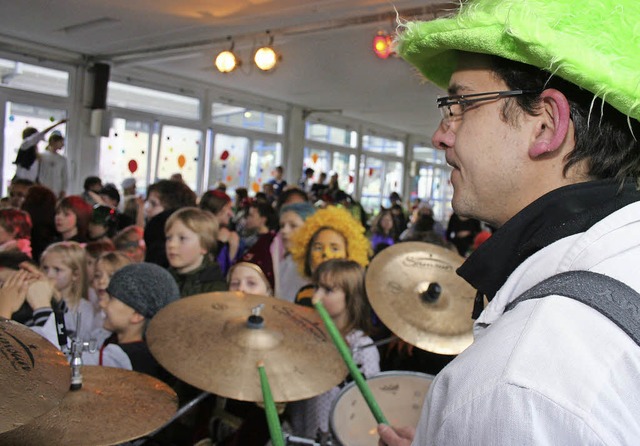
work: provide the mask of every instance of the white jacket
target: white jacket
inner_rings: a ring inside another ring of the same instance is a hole
[[[586,232],[559,240],[531,256],[514,271],[476,322],[474,328],[475,342],[437,375],[430,389],[413,445],[640,445],[640,347],[611,321],[592,308],[568,298],[557,296],[523,302],[505,314],[506,305],[541,280],[561,272],[572,270],[588,270],[606,274],[624,282],[636,290],[640,290],[640,202],[623,208],[599,222]]]

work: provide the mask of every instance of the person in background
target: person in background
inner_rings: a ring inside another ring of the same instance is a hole
[[[102,254],[109,252],[113,252],[115,249],[114,245],[109,239],[104,240],[89,242],[85,245],[85,249],[86,267],[88,283],[88,289],[87,298],[93,305],[95,310],[99,313],[100,309],[99,306],[98,295],[93,283],[95,277],[96,265],[97,261]]]
[[[264,184],[272,185],[274,198],[277,199],[283,191],[287,185],[287,181],[284,178],[284,170],[282,166],[277,166],[273,172],[273,177]],[[267,192],[266,188],[264,191]]]
[[[215,250],[218,228],[218,223],[211,213],[196,207],[188,207],[179,210],[172,214],[168,219],[165,226],[166,236],[166,248],[167,256],[170,266],[169,270],[177,283],[182,297],[214,291],[225,291],[227,287],[225,278],[211,253]]]
[[[313,181],[314,169],[309,167],[304,170],[303,175],[300,180],[298,186],[302,190],[307,193],[307,194],[311,192],[311,189],[314,183]]]
[[[211,212],[217,221],[219,227],[216,244],[216,251],[213,253],[217,262],[221,269],[222,274],[226,276],[230,268],[239,258],[244,250],[238,233],[231,228],[231,220],[233,217],[233,211],[231,199],[227,194],[219,190],[211,190],[204,193],[201,198],[199,203],[199,207],[204,210]]]
[[[32,127],[28,127],[23,130],[22,136],[23,140],[19,148],[14,164],[16,164],[16,173],[14,178],[26,179],[34,183],[37,181],[39,169],[39,158],[37,146],[40,141],[44,141],[45,135],[56,127],[67,122],[67,119],[62,119],[40,132],[36,129]]]
[[[65,139],[58,130],[51,132],[45,152],[40,155],[39,164],[39,169],[37,182],[50,188],[58,198],[64,198],[67,192],[69,176],[68,173],[68,159],[59,153],[65,145]]]
[[[24,201],[27,193],[30,187],[34,185],[34,182],[30,180],[18,178],[12,179],[8,189],[9,198],[11,206],[17,208],[21,208]]]
[[[306,219],[304,225],[292,234],[291,253],[301,275],[310,278],[321,263],[334,258],[344,258],[355,261],[363,267],[368,265],[371,246],[365,235],[365,229],[346,209],[330,206],[324,209],[320,209]],[[297,293],[294,302],[301,305],[310,306],[314,290],[313,285],[305,285]]]
[[[144,261],[146,249],[144,238],[144,231],[141,227],[134,225],[130,225],[119,232],[112,238],[116,250],[122,252],[130,258],[132,262],[139,263]]]
[[[461,3],[458,14],[424,22],[403,23],[397,46],[399,54],[418,67],[425,76],[449,92],[436,101],[443,117],[432,138],[432,147],[443,151],[451,168],[452,204],[455,214],[489,224],[497,230],[465,260],[456,272],[476,289],[474,342],[434,377],[415,433],[380,424],[381,443],[391,446],[410,445],[633,445],[640,439],[640,351],[637,326],[640,244],[640,121],[640,53],[635,42],[640,41],[640,7],[636,0],[584,0],[578,9],[573,0],[478,0]],[[543,283],[539,299],[526,299],[525,293]],[[618,291],[611,283],[625,286],[626,291]]]
[[[123,192],[123,197],[120,203],[119,212],[127,216],[130,220],[132,224],[137,221],[137,216],[138,208],[136,186],[136,178],[130,177],[122,181],[121,185]]]
[[[325,184],[327,177],[327,173],[322,171],[319,175],[318,181],[311,186],[310,195],[313,202],[321,200],[328,186],[329,185]]]
[[[365,269],[357,262],[345,259],[331,259],[319,265],[313,274],[314,291],[313,302],[321,301],[328,313],[350,349],[354,360],[365,378],[371,377],[380,372],[380,358],[377,348],[359,348],[374,343],[369,336],[371,328],[371,311],[365,291]],[[294,435],[306,438],[327,438],[329,433],[329,416],[333,403],[339,394],[342,387],[341,385],[310,399],[289,403],[287,409],[292,429]]]
[[[278,219],[275,211],[273,207],[266,203],[261,203],[256,201],[249,205],[245,226],[246,231],[251,234],[243,240],[245,248],[248,249],[256,243],[259,239],[259,238],[277,230],[278,226]]]
[[[55,223],[56,207],[56,197],[50,189],[40,185],[33,185],[28,190],[21,208],[30,215],[32,223],[31,238],[32,257],[37,264],[41,254],[45,248],[56,240],[58,236]]]
[[[102,185],[102,180],[97,176],[89,176],[84,179],[83,191],[81,197],[88,203],[92,206],[98,204],[98,195],[103,186]]]
[[[165,241],[165,224],[170,215],[180,208],[194,206],[196,205],[196,196],[194,192],[182,182],[167,180],[161,180],[148,187],[146,203],[144,205],[144,214],[140,211],[138,215],[139,221],[138,226],[144,226],[144,239],[146,248],[145,261],[158,264],[164,267],[168,267],[169,263],[166,256]],[[146,215],[147,221],[146,226],[140,219],[142,215]]]
[[[0,252],[11,251],[19,251],[25,254],[32,258],[31,237],[32,224],[30,216],[27,212],[14,208],[0,209]]]
[[[394,244],[398,237],[398,233],[392,212],[388,209],[384,209],[378,213],[372,224],[371,231],[372,234],[370,238],[374,255],[381,251],[383,249]]]
[[[450,218],[447,226],[446,235],[447,240],[453,243],[456,247],[458,252],[461,256],[466,257],[473,244],[475,237],[482,229],[481,223],[479,220],[458,215],[454,212]]]
[[[92,207],[79,196],[72,195],[64,198],[57,204],[55,212],[55,219],[54,219],[56,230],[59,234],[62,241],[74,241],[85,244],[88,240],[88,225],[93,211]]]
[[[89,241],[109,240],[116,234],[117,218],[116,211],[114,208],[104,205],[95,205],[88,226],[87,237]]]

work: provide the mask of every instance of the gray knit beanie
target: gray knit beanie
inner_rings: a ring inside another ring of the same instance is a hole
[[[108,293],[132,308],[149,320],[163,307],[180,298],[178,286],[169,272],[156,264],[148,263],[133,263],[125,266],[114,273],[107,288]]]

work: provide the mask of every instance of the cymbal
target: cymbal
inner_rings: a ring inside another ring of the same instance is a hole
[[[369,266],[366,275],[366,288],[369,300],[378,317],[394,333],[408,343],[424,350],[445,355],[455,355],[467,348],[473,341],[472,327],[473,323],[471,317],[475,295],[475,289],[456,274],[456,270],[465,260],[456,253],[440,246],[421,242],[402,242],[386,248],[374,257]]]
[[[55,407],[69,390],[71,375],[69,364],[64,354],[46,339],[22,324],[6,319],[0,319],[0,349],[3,359],[0,364],[0,434],[20,426]]]
[[[256,364],[260,359],[264,362],[274,400],[280,402],[294,401],[309,398],[325,392],[340,383],[346,377],[347,369],[325,328],[321,319],[315,310],[271,297],[245,294],[240,292],[216,292],[187,297],[166,306],[151,320],[147,332],[147,342],[152,353],[161,365],[175,376],[196,387],[225,397],[246,401],[263,401],[259,375]],[[253,310],[263,304],[260,317],[264,320],[263,328],[249,328],[247,321]]]
[[[68,392],[58,407],[21,427],[0,435],[0,444],[21,446],[38,445],[112,445],[132,440],[153,432],[167,422],[177,410],[178,402],[176,394],[169,386],[157,379],[145,374],[122,369],[100,366],[82,366],[83,384],[80,390]]]

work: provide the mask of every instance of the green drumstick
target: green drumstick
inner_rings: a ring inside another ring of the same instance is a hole
[[[266,415],[271,441],[273,446],[284,446],[284,440],[278,415],[269,384],[263,361],[258,361],[258,367]]]
[[[314,304],[338,350],[345,362],[355,382],[363,396],[377,423],[382,424],[389,424],[376,401],[366,381],[354,361],[349,348],[343,338],[321,301],[316,301]]]

